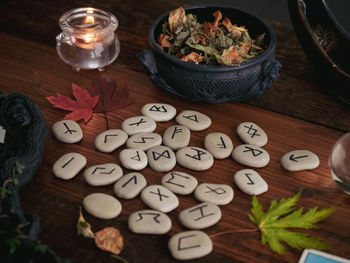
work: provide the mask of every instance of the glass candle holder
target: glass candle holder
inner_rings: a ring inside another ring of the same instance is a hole
[[[329,159],[329,166],[331,174],[333,179],[337,184],[345,193],[350,194],[350,133],[346,133],[335,143],[331,151]]]
[[[78,8],[68,11],[62,15],[59,21],[59,25],[62,31],[56,38],[57,43],[56,45],[57,53],[62,60],[73,67],[77,72],[81,69],[96,69],[103,70],[104,67],[110,64],[118,57],[120,50],[120,43],[116,33],[118,22],[117,18],[109,12],[94,8]]]

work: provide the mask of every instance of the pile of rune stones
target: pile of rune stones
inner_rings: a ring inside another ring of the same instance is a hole
[[[119,154],[120,163],[123,167],[133,171],[124,175],[121,167],[115,163],[107,163],[88,167],[84,172],[84,178],[87,183],[93,186],[113,185],[113,192],[119,199],[131,199],[136,197],[140,194],[142,201],[151,209],[136,211],[128,217],[128,226],[133,233],[162,235],[170,231],[172,223],[167,213],[177,208],[179,204],[178,195],[188,195],[193,193],[199,204],[181,211],[178,216],[180,223],[190,230],[176,234],[169,239],[168,246],[173,257],[180,260],[192,259],[202,257],[210,253],[214,247],[209,236],[201,230],[214,225],[221,219],[222,214],[220,206],[228,205],[232,200],[235,193],[230,185],[222,184],[205,183],[199,184],[195,177],[185,172],[172,171],[176,164],[193,171],[203,171],[211,168],[215,159],[224,159],[230,156],[239,163],[251,168],[260,168],[266,166],[270,160],[268,152],[262,148],[267,143],[268,138],[264,130],[254,123],[246,122],[239,124],[236,129],[237,134],[244,143],[234,148],[230,137],[223,133],[215,132],[206,135],[204,142],[205,149],[189,145],[191,132],[206,130],[211,124],[211,119],[204,114],[193,110],[185,110],[176,115],[176,110],[172,105],[161,103],[150,103],[143,106],[141,110],[142,115],[126,119],[121,123],[121,129],[109,129],[96,136],[94,145],[99,152],[110,153],[122,146],[127,145]],[[116,217],[121,213],[122,205],[116,197],[102,193],[91,193],[83,199],[83,207],[90,214],[101,219],[111,219]],[[70,152],[59,158],[52,167],[54,175],[64,180],[72,179],[85,167],[87,162],[84,156],[78,153]],[[288,171],[297,171],[318,168],[319,162],[317,155],[307,150],[294,150],[284,155],[281,159],[281,166]],[[262,177],[253,169],[244,169],[234,173],[234,181],[240,190],[249,195],[258,195],[268,190],[268,185]],[[52,128],[53,134],[57,140],[66,143],[76,143],[83,139],[83,133],[78,123],[71,120],[63,120],[55,123]],[[148,165],[155,171],[167,173],[161,178],[161,184],[147,186],[146,178],[139,172]],[[177,124],[167,128],[162,136],[154,132],[156,128],[156,122],[164,122],[169,121],[175,117]]]

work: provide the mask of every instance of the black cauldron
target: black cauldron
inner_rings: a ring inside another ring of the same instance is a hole
[[[149,38],[150,50],[147,50],[138,55],[138,58],[147,72],[152,81],[156,86],[181,97],[190,100],[211,103],[216,103],[232,101],[240,101],[257,97],[264,93],[268,88],[278,77],[281,64],[275,60],[276,37],[272,28],[260,18],[247,12],[229,7],[214,5],[216,6],[198,6],[185,8],[187,14],[191,13],[197,16],[200,23],[213,20],[212,14],[219,9],[223,15],[231,19],[232,23],[236,23],[247,27],[252,38],[255,38],[262,33],[265,33],[266,50],[261,54],[252,60],[243,62],[238,66],[227,66],[197,65],[181,61],[163,51],[158,45],[156,41],[161,32],[162,25],[168,18],[170,12],[165,13],[156,19],[149,30]]]

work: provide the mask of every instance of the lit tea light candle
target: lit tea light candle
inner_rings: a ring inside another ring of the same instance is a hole
[[[79,8],[66,12],[60,19],[59,23],[63,32],[57,36],[57,51],[60,58],[67,63],[73,66],[73,68],[77,70],[82,69],[98,69],[100,70],[114,61],[118,55],[120,50],[120,44],[117,36],[115,32],[118,26],[118,21],[114,15],[105,11],[93,8]]]

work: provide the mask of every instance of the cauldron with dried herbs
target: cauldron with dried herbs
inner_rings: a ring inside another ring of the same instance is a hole
[[[155,20],[149,31],[149,41],[151,49],[141,53],[138,57],[154,84],[158,87],[162,88],[171,93],[190,100],[212,103],[217,103],[231,101],[240,101],[260,96],[277,78],[281,65],[275,58],[276,39],[274,31],[268,24],[258,17],[247,12],[229,7],[219,6],[206,6],[179,8],[162,15]]]

